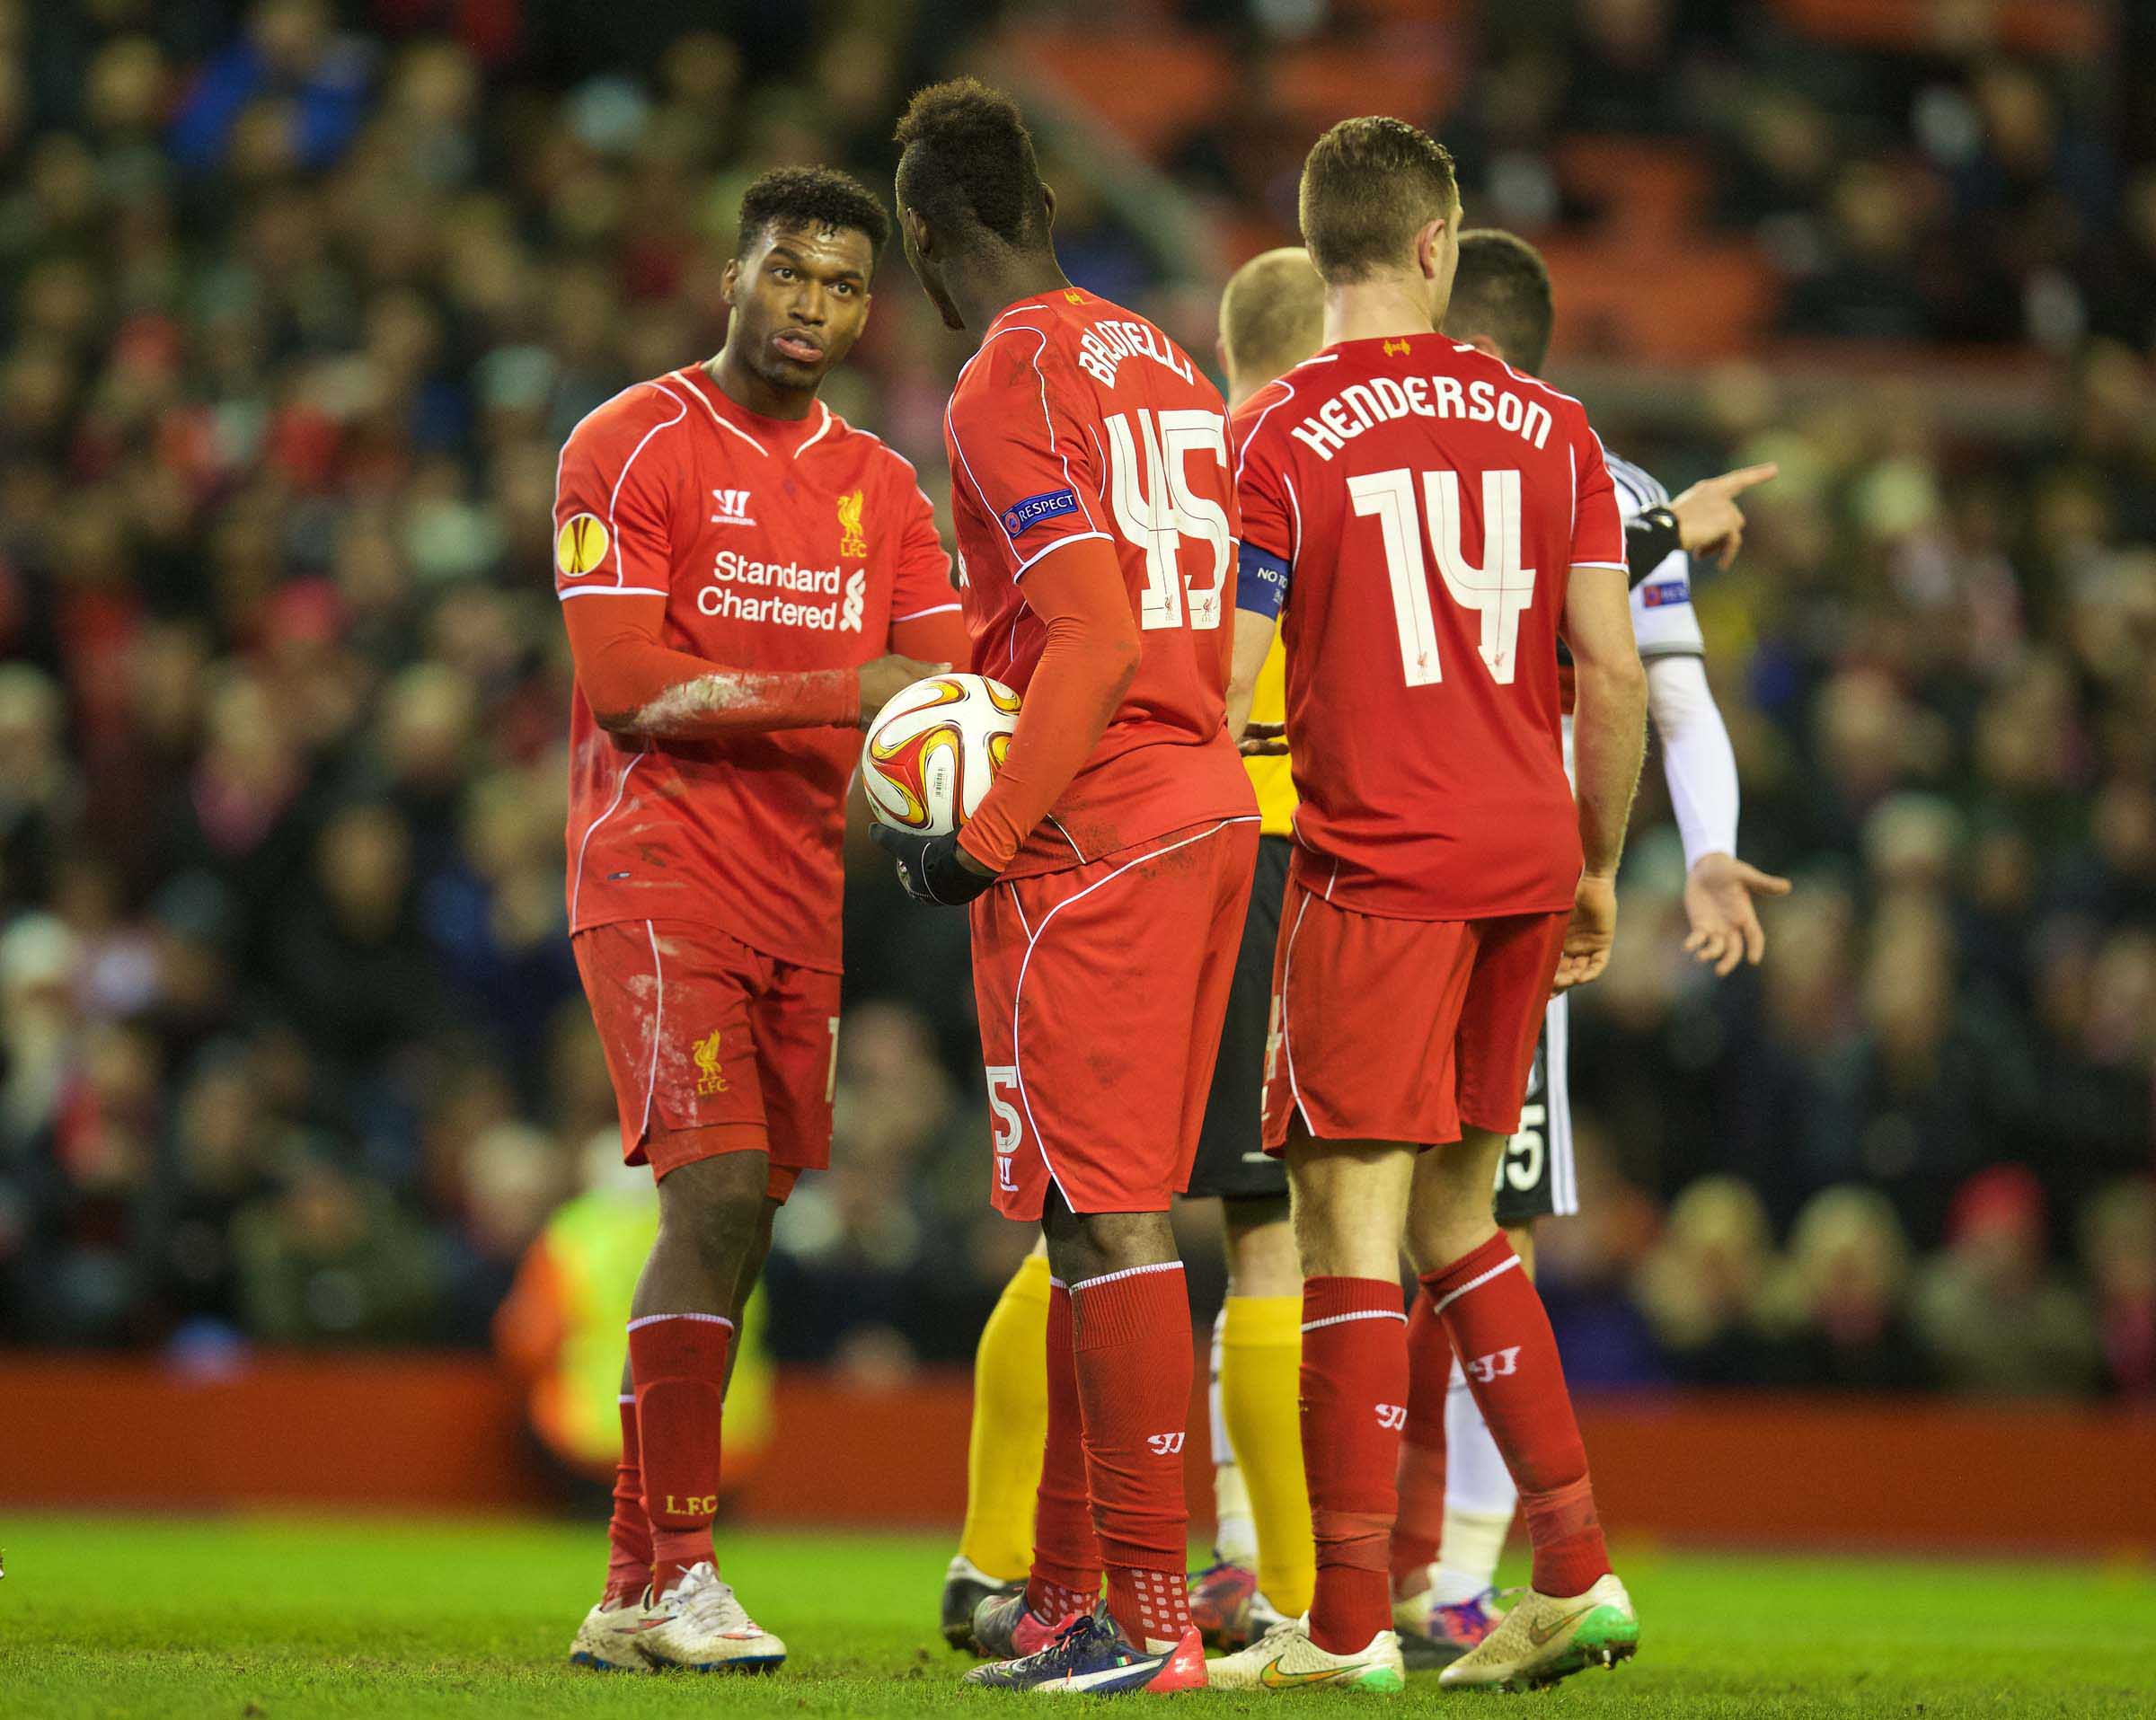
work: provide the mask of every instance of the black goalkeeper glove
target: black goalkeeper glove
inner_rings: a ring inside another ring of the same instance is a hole
[[[956,833],[930,837],[903,833],[879,823],[871,825],[871,838],[896,856],[902,885],[916,901],[935,905],[960,906],[984,893],[996,881],[994,875],[978,871],[961,861]]]

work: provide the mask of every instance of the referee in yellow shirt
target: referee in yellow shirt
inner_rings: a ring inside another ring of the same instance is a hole
[[[1273,967],[1289,863],[1295,797],[1286,756],[1245,757],[1260,810],[1260,851],[1188,1195],[1222,1200],[1229,1290],[1215,1332],[1212,1414],[1217,1522],[1214,1566],[1192,1582],[1192,1615],[1212,1641],[1228,1648],[1253,1639],[1281,1615],[1295,1617],[1310,1604],[1314,1555],[1297,1416],[1303,1284],[1288,1216],[1285,1163],[1260,1150],[1262,1087],[1277,1029],[1270,1017]],[[1221,303],[1219,350],[1231,411],[1321,346],[1322,287],[1303,250],[1286,247],[1256,256],[1232,277]],[[1232,690],[1229,727],[1238,736],[1245,720],[1278,725],[1285,719],[1285,653],[1270,619],[1237,609],[1235,685],[1251,687],[1249,710],[1237,710]],[[1262,653],[1262,666],[1250,682],[1250,663]]]

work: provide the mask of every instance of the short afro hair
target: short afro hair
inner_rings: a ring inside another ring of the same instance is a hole
[[[1299,216],[1304,242],[1318,272],[1330,285],[1361,281],[1376,273],[1413,265],[1411,251],[1418,234],[1432,220],[1455,220],[1459,205],[1454,163],[1444,146],[1426,132],[1394,117],[1369,116],[1340,121],[1321,137],[1307,155],[1299,190]]]
[[[1532,244],[1512,234],[1497,229],[1473,229],[1460,234],[1458,268],[1445,322],[1445,331],[1457,340],[1481,335],[1494,342],[1506,362],[1532,375],[1542,372],[1553,330],[1554,308],[1551,278],[1543,258]]]
[[[1011,246],[1036,245],[1046,239],[1047,226],[1042,185],[1032,140],[1017,106],[1009,96],[968,76],[926,86],[914,95],[897,128],[895,140],[902,151],[897,177],[900,200],[954,235],[971,223]]]
[[[826,166],[776,168],[761,174],[747,188],[741,200],[736,256],[745,256],[756,239],[774,225],[858,230],[870,242],[872,260],[879,257],[890,236],[890,219],[879,200],[851,175]]]

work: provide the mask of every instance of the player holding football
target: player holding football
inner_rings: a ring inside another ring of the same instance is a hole
[[[971,905],[976,991],[995,1132],[993,1202],[1003,1214],[1042,1224],[1053,1277],[1047,1334],[1048,1412],[1031,1575],[1022,1594],[981,1603],[976,1640],[1011,1657],[968,1674],[976,1684],[1102,1692],[1200,1687],[1206,1665],[1188,1604],[1181,1455],[1192,1368],[1188,1298],[1167,1209],[1188,1176],[1251,876],[1257,820],[1252,791],[1223,721],[1231,635],[1224,622],[1237,524],[1222,400],[1188,357],[1151,322],[1069,284],[1049,234],[1054,208],[1018,110],[1001,94],[964,78],[920,91],[898,126],[897,200],[906,257],[948,326],[979,332],[945,419],[972,667],[1024,692],[1007,763],[962,831],[933,839],[876,828],[916,897]]]
[[[720,1476],[721,1408],[736,1321],[763,1266],[773,1213],[801,1171],[827,1163],[840,980],[843,798],[862,724],[904,685],[951,662],[966,642],[932,510],[906,461],[823,406],[817,390],[862,331],[888,218],[867,190],[835,171],[791,168],[764,174],[743,197],[737,253],[722,280],[731,318],[718,356],[625,390],[579,422],[561,453],[555,512],[557,586],[574,662],[567,893],[573,948],[615,1088],[625,1157],[658,1178],[660,1229],[632,1302],[609,1573],[571,1648],[578,1663],[607,1668],[769,1669],[786,1654],[718,1577],[711,1530]]]
[[[1560,1363],[1538,1295],[1489,1212],[1498,1160],[1518,1116],[1548,993],[1600,974],[1615,929],[1614,877],[1643,745],[1645,679],[1629,624],[1622,532],[1600,445],[1577,403],[1433,331],[1443,318],[1456,264],[1461,209],[1450,155],[1403,121],[1366,118],[1337,125],[1310,152],[1300,189],[1303,236],[1327,288],[1326,348],[1248,401],[1238,417],[1244,569],[1284,597],[1288,735],[1301,807],[1274,985],[1279,1038],[1267,1072],[1266,1141],[1287,1157],[1303,1274],[1303,1433],[1318,1564],[1312,1610],[1213,1667],[1215,1683],[1259,1689],[1330,1682],[1389,1691],[1403,1688],[1387,1562],[1409,1370],[1396,1265],[1402,1235],[1520,1487],[1536,1562],[1532,1590],[1486,1642],[1443,1674],[1451,1685],[1548,1679],[1636,1645],[1637,1619],[1609,1565]],[[1562,758],[1557,645],[1560,622],[1575,658],[1577,807]]]
[[[1260,1150],[1263,1070],[1269,1024],[1272,964],[1286,877],[1294,797],[1285,757],[1245,758],[1260,813],[1259,854],[1188,1195],[1222,1200],[1229,1291],[1214,1333],[1211,1416],[1217,1526],[1213,1566],[1191,1581],[1192,1616],[1207,1640],[1233,1646],[1309,1602],[1312,1555],[1296,1408],[1301,1293],[1282,1161]],[[965,1531],[944,1581],[942,1629],[954,1646],[970,1646],[976,1602],[1027,1572],[1034,1522],[1045,1407],[1043,1331],[1050,1292],[1046,1260],[1037,1249],[1007,1283],[977,1345]],[[1231,410],[1320,345],[1323,287],[1301,248],[1279,248],[1250,260],[1229,282],[1221,300],[1219,348]],[[1282,666],[1269,607],[1263,622],[1255,703],[1242,700],[1261,721],[1277,721],[1282,711]],[[1242,726],[1231,686],[1229,731]],[[1239,652],[1248,614],[1234,617]]]
[[[1785,895],[1790,886],[1736,859],[1739,788],[1735,758],[1704,671],[1702,635],[1691,600],[1689,555],[1713,555],[1726,567],[1740,543],[1745,520],[1734,498],[1773,475],[1773,466],[1749,468],[1702,481],[1672,501],[1652,476],[1612,454],[1607,459],[1625,527],[1633,632],[1647,670],[1648,707],[1689,869],[1683,896],[1690,927],[1685,948],[1720,975],[1763,957],[1765,940],[1752,896]],[[1471,1649],[1497,1627],[1493,1577],[1513,1517],[1517,1491],[1479,1410],[1430,1298],[1418,1295],[1408,1323],[1411,1380],[1392,1557],[1396,1623],[1411,1652],[1420,1640],[1451,1655]],[[1534,1221],[1577,1211],[1566,1054],[1568,1000],[1561,993],[1550,1001],[1521,1127],[1508,1142],[1497,1180],[1495,1216],[1530,1269]],[[1444,331],[1530,375],[1541,372],[1555,314],[1548,270],[1533,246],[1507,233],[1464,232]]]

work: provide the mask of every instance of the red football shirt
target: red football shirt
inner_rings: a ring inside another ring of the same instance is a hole
[[[1006,877],[1061,869],[1210,817],[1253,814],[1252,790],[1224,728],[1224,692],[1230,667],[1238,512],[1230,468],[1225,408],[1217,391],[1177,345],[1150,322],[1094,295],[1071,288],[1012,304],[994,320],[960,375],[944,419],[961,588],[976,671],[1024,691],[1038,660],[1047,631],[1023,596],[1026,569],[1067,543],[1098,538],[1114,546],[1141,633],[1141,666],[1094,751],[1044,821],[1025,839]]]
[[[730,666],[773,673],[859,666],[888,651],[892,624],[957,605],[931,507],[906,459],[818,404],[802,421],[765,419],[735,404],[699,366],[628,388],[579,422],[561,453],[555,509],[557,590],[563,601],[608,603],[611,592],[667,596],[664,645]],[[580,687],[572,701],[568,895],[571,931],[618,921],[667,918],[711,923],[773,958],[834,971],[841,966],[843,798],[861,745],[858,730],[837,727],[782,730],[697,742],[636,741],[600,729]]]
[[[1286,580],[1286,727],[1297,793],[1295,876],[1335,902],[1373,914],[1450,920],[1569,909],[1583,860],[1562,754],[1557,645],[1571,567],[1625,567],[1622,529],[1601,447],[1579,403],[1466,346],[1434,336],[1336,343],[1252,397],[1236,415],[1246,583]]]

